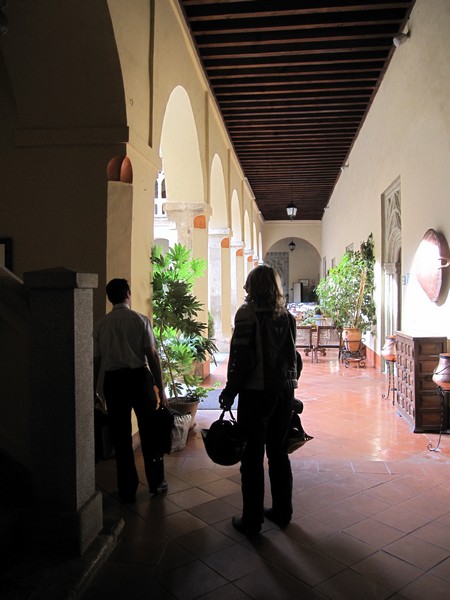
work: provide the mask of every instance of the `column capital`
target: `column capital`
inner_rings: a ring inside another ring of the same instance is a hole
[[[178,202],[168,201],[163,203],[163,208],[167,215],[170,220],[173,214],[173,220],[176,220],[176,213],[180,213],[189,214],[189,213],[193,216],[203,214],[208,217],[211,215],[211,206],[203,202]]]
[[[400,268],[400,263],[385,263],[384,262],[383,267],[384,272],[388,275],[394,275],[398,273]]]
[[[209,228],[208,233],[209,237],[219,237],[221,238],[230,236],[231,230],[230,228]]]

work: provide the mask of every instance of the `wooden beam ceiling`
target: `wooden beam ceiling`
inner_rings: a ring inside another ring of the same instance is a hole
[[[292,201],[298,208],[297,219],[321,220],[341,171],[379,86],[393,52],[393,37],[403,32],[415,0],[179,0],[201,60],[237,155],[253,190],[256,202],[265,220],[286,220],[286,205]]]

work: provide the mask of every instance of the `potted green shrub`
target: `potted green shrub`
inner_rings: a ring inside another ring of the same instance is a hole
[[[201,386],[202,378],[195,374],[195,364],[204,361],[214,359],[214,353],[218,351],[210,334],[211,325],[205,334],[205,325],[196,319],[203,306],[193,293],[194,282],[205,274],[206,260],[191,258],[191,251],[181,244],[176,244],[165,253],[160,246],[153,246],[151,256],[153,271],[152,285],[153,289],[153,323],[159,351],[163,374],[168,391],[169,403],[181,413],[191,412],[193,421],[198,404],[212,388]]]
[[[349,346],[349,350],[357,350],[363,333],[371,330],[376,323],[376,309],[374,297],[374,266],[375,262],[373,237],[371,233],[366,242],[362,243],[359,251],[346,251],[340,263],[331,269],[326,277],[320,280],[316,290],[322,310],[333,319],[336,326],[344,331],[343,340],[348,330],[359,332],[353,339],[355,345]]]

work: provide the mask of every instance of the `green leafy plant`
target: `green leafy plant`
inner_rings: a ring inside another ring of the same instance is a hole
[[[320,280],[316,290],[322,310],[334,320],[335,325],[339,328],[358,328],[364,333],[370,330],[376,323],[376,309],[374,297],[374,266],[375,262],[373,237],[371,233],[367,241],[362,243],[359,251],[347,251],[338,265],[331,269],[326,277]]]
[[[208,359],[214,360],[214,354],[217,350],[212,337],[204,334],[205,328],[204,324],[197,320],[197,314],[204,308],[193,293],[194,282],[205,274],[206,260],[191,258],[191,251],[181,244],[176,244],[165,253],[160,246],[153,246],[151,256],[151,262],[153,266],[153,312],[154,332],[157,337],[162,368],[169,391],[169,396],[179,400],[180,396],[190,401],[203,399],[211,388],[201,386],[202,379],[195,374],[194,366],[196,362],[202,362]]]

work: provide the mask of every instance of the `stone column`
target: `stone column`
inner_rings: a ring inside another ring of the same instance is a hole
[[[234,322],[234,317],[238,307],[239,307],[238,300],[238,295],[237,290],[239,282],[242,288],[241,277],[238,282],[238,252],[243,252],[243,242],[231,239],[230,244],[230,273],[231,283],[230,281],[231,289],[231,319],[232,325]]]
[[[227,346],[228,339],[223,340],[223,325],[224,327],[223,312],[224,300],[227,295],[229,296],[229,290],[223,289],[223,271],[222,256],[223,252],[222,247],[222,242],[229,234],[230,231],[227,227],[222,229],[210,229],[208,233],[209,259],[209,302],[210,310],[214,320],[217,343],[218,347],[223,345],[222,340]],[[229,324],[227,329],[230,330]]]
[[[249,273],[254,267],[253,254],[253,250],[251,249],[244,249],[244,259],[245,279],[246,279]]]
[[[236,295],[237,309],[244,302],[245,294],[243,287],[247,276],[246,269],[244,262],[244,251],[243,246],[236,251]]]
[[[193,246],[193,242],[194,220],[197,215],[204,215],[208,219],[210,210],[207,204],[200,202],[166,202],[163,206],[169,220],[171,228],[176,228],[178,236],[178,242],[192,250]]]
[[[93,413],[93,347],[92,343],[93,309],[93,288],[97,287],[97,275],[79,273],[63,268],[24,273],[24,283],[29,291],[30,325],[31,448],[32,452],[31,467],[36,512],[34,526],[40,530],[43,540],[64,553],[80,556],[93,541],[103,526],[101,494],[95,491],[95,467]]]
[[[221,272],[221,281],[222,301],[221,305],[222,315],[222,334],[223,338],[228,348],[232,332],[231,298],[231,268],[230,245],[230,238],[228,237],[223,238],[221,244],[221,263],[222,267]]]

